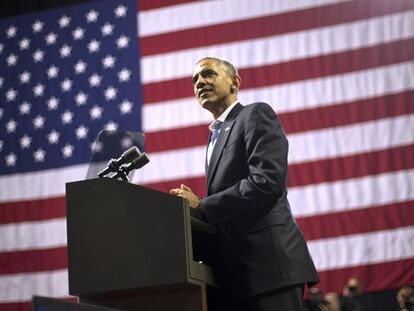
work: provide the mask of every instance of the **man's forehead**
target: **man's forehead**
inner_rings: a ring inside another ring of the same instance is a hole
[[[202,60],[196,64],[194,71],[194,74],[206,69],[216,69],[216,71],[219,66],[220,68],[220,64],[216,61],[212,59],[204,59],[206,60]]]

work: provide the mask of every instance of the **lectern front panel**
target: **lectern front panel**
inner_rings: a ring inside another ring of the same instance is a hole
[[[69,285],[70,293],[76,295],[82,295],[102,292],[178,284],[188,282],[188,259],[186,255],[187,242],[184,223],[186,215],[186,203],[181,199],[167,194],[119,181],[104,178],[71,183],[67,183],[67,206],[69,269]]]

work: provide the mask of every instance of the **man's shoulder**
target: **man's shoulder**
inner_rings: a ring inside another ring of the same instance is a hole
[[[244,110],[247,114],[247,112],[258,111],[273,111],[273,109],[268,103],[262,102],[255,102],[244,106]]]
[[[270,116],[274,116],[276,115],[272,107],[268,104],[264,102],[256,102],[243,106],[245,107],[241,110],[240,115],[242,117],[246,116],[251,116],[256,115],[260,117],[262,115]]]

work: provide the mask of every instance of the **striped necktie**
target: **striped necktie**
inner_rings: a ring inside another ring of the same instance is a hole
[[[216,140],[220,132],[221,127],[223,123],[222,121],[216,120],[213,124],[211,128],[211,132],[212,132],[210,139],[210,140],[214,145],[215,140]]]

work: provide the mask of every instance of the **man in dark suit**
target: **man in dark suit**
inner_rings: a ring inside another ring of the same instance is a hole
[[[209,310],[249,310],[253,311],[278,310],[303,310],[302,302],[304,284],[312,285],[318,282],[318,277],[304,238],[291,213],[287,197],[287,161],[288,143],[281,124],[272,108],[264,103],[254,103],[244,107],[237,101],[237,94],[241,81],[236,69],[231,63],[221,59],[208,57],[197,62],[193,75],[194,92],[201,106],[211,112],[215,120],[209,127],[212,131],[207,151],[206,169],[207,193],[206,198],[200,198],[184,185],[171,190],[171,194],[186,198],[189,202],[191,207],[197,209],[205,220],[218,228],[221,245],[221,265],[226,293],[221,299],[209,299],[217,296],[214,292],[208,300]]]

